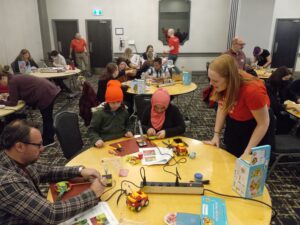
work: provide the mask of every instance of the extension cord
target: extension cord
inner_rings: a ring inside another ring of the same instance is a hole
[[[148,180],[144,186],[142,181],[141,184],[141,191],[142,191],[148,194],[148,193],[152,193],[171,194],[192,194],[203,195],[204,193],[204,188],[202,183],[180,183],[177,185],[173,182],[148,182]]]

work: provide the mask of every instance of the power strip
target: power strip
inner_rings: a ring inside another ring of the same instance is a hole
[[[204,193],[204,188],[202,183],[179,183],[177,187],[174,182],[148,182],[148,180],[144,186],[142,181],[141,184],[141,190],[146,193],[153,193],[172,194],[192,194],[203,195]]]

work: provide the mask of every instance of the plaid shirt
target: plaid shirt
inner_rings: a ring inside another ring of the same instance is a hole
[[[36,163],[26,167],[27,170],[31,177],[14,161],[7,156],[3,149],[0,153],[0,224],[4,224],[8,225],[19,224],[17,225],[25,224],[29,225],[34,224],[58,224],[98,204],[99,200],[91,189],[86,190],[79,195],[68,200],[52,203],[46,200],[38,189],[39,182],[56,182],[70,179],[79,175],[78,167],[50,167],[47,165],[43,165]]]

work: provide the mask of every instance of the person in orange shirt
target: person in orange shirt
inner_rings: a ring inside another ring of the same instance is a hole
[[[207,144],[216,145],[218,148],[220,144],[220,135],[225,123],[224,142],[226,146],[226,150],[237,157],[250,154],[253,147],[268,144],[274,147],[274,116],[271,110],[269,110],[270,102],[265,85],[261,80],[243,71],[238,69],[235,59],[229,55],[225,54],[215,59],[209,66],[208,74],[211,84],[214,88],[215,92],[214,98],[218,103],[218,107],[213,138],[209,141],[204,142]]]
[[[178,37],[177,38],[174,34],[174,28],[173,30],[172,28],[168,30],[168,34],[169,40],[168,38],[169,54],[168,59],[173,61],[174,66],[175,64],[176,63],[179,51],[179,42],[180,44]]]
[[[69,58],[72,58],[72,51],[74,51],[75,55],[75,59],[78,66],[83,72],[89,76],[91,74],[90,71],[89,64],[88,53],[86,45],[86,41],[81,37],[80,33],[77,33],[76,32],[74,40],[73,38],[70,45],[70,53]]]

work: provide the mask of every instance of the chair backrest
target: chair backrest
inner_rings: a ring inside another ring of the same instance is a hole
[[[14,74],[15,73],[17,72],[15,66],[15,61],[11,63],[11,67]]]
[[[70,112],[65,112],[67,111],[59,113],[55,116],[54,121],[54,127],[58,140],[60,143],[64,156],[68,159],[70,159],[81,151],[83,144],[78,122],[78,116],[76,113]]]
[[[137,116],[138,120],[141,120],[144,112],[146,108],[150,105],[151,105],[151,95],[144,95],[140,94],[142,95],[136,95],[134,98],[134,103],[135,109]]]

